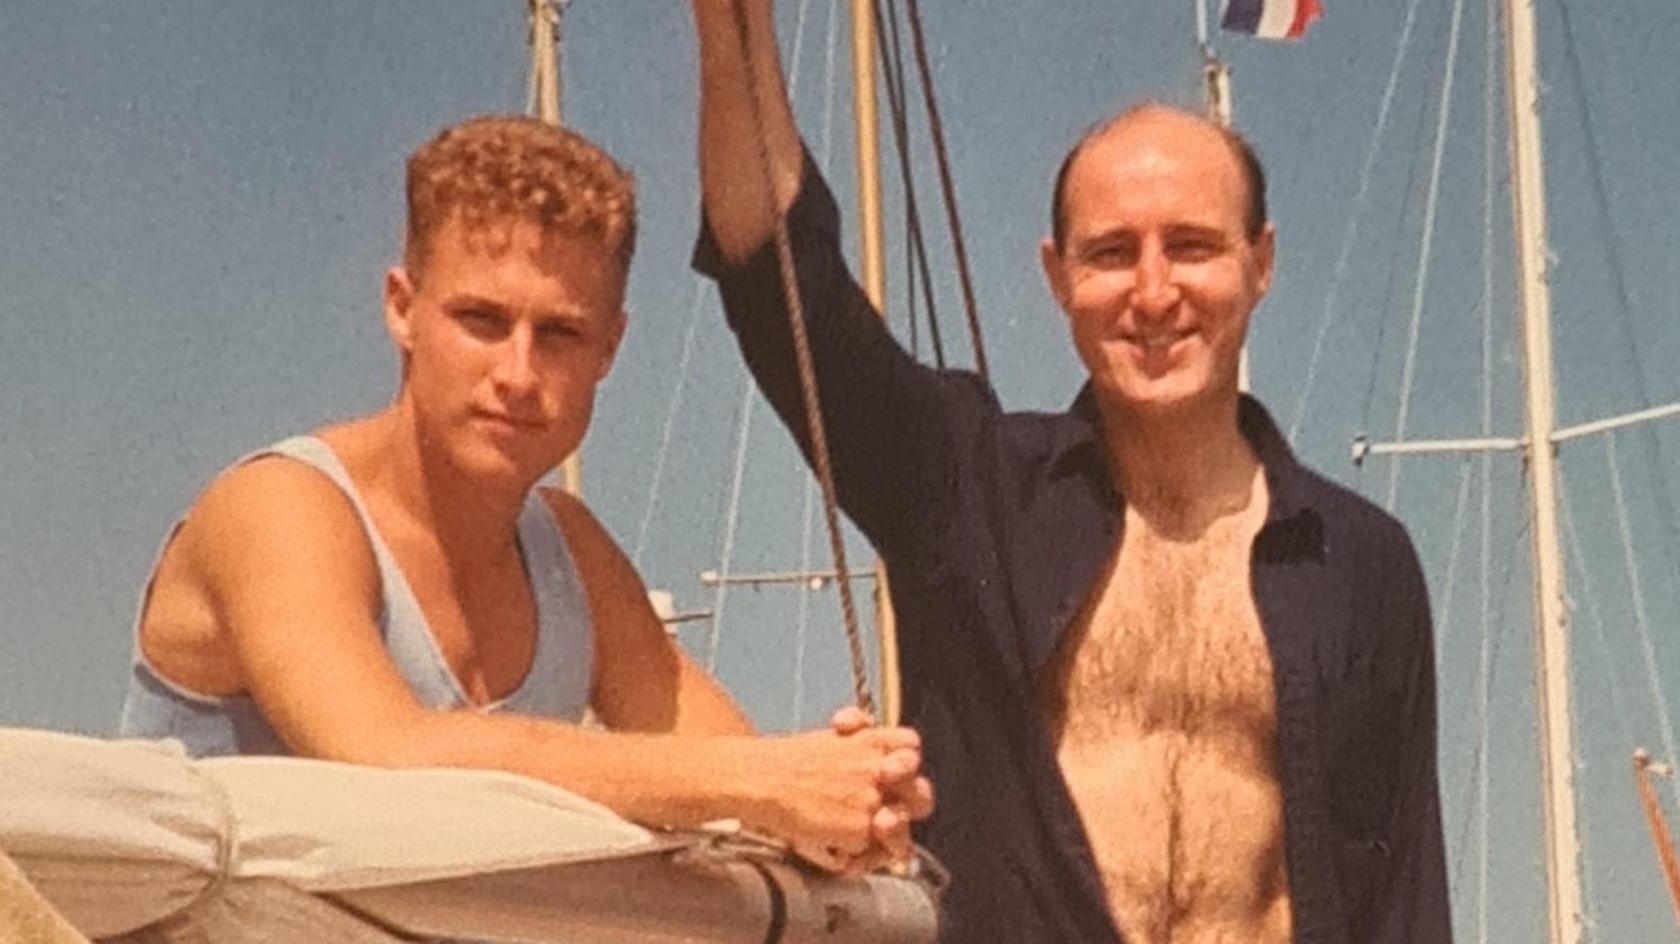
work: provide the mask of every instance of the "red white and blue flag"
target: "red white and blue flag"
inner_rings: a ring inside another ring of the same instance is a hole
[[[1319,0],[1228,0],[1221,23],[1223,29],[1251,34],[1261,38],[1279,40],[1296,40],[1302,37],[1310,24],[1323,13]]]

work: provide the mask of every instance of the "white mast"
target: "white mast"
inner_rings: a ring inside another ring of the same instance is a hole
[[[528,110],[540,120],[555,125],[561,125],[561,90],[559,62],[560,38],[564,8],[570,0],[528,0],[531,54],[531,64]],[[576,495],[581,493],[581,462],[579,453],[575,452],[564,460],[560,468],[562,486],[567,492]]]
[[[1193,0],[1197,44],[1202,60],[1201,78],[1206,117],[1223,127],[1231,128],[1233,116],[1229,67],[1213,51],[1210,43],[1208,17],[1204,0]],[[1238,389],[1244,393],[1250,390],[1248,349],[1246,343],[1239,355]]]
[[[885,272],[880,180],[874,8],[872,0],[852,0],[851,11],[853,59],[854,109],[860,221],[862,283],[865,293],[878,312],[885,318]],[[888,577],[884,564],[878,560],[874,569],[879,664],[881,724],[898,725],[901,714],[901,695],[896,620],[890,601]]]
[[[1568,616],[1564,593],[1564,571],[1559,535],[1549,291],[1546,267],[1547,243],[1533,0],[1505,0],[1511,164],[1526,385],[1526,426],[1531,489],[1538,659],[1537,684],[1542,710],[1544,796],[1550,939],[1554,944],[1578,944],[1583,933],[1575,791]]]

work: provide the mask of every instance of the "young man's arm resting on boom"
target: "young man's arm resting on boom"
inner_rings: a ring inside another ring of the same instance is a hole
[[[446,766],[498,769],[535,777],[596,800],[634,821],[680,827],[731,816],[758,830],[785,838],[814,861],[844,868],[879,842],[898,852],[908,847],[907,818],[927,815],[932,795],[916,775],[920,757],[916,734],[903,729],[871,729],[846,737],[831,731],[758,738],[731,699],[668,640],[629,564],[595,520],[573,498],[551,497],[586,588],[596,635],[595,707],[605,723],[622,731],[603,732],[534,717],[428,709],[417,702],[384,649],[377,627],[378,571],[353,507],[338,489],[318,473],[293,462],[268,458],[239,467],[211,486],[180,536],[187,564],[230,633],[234,672],[283,740],[300,755],[387,767]],[[888,798],[902,805],[903,815],[881,811]]]

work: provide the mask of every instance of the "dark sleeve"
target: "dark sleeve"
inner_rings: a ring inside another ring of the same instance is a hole
[[[801,304],[816,372],[822,413],[840,504],[881,553],[889,557],[916,549],[916,542],[936,535],[955,507],[957,464],[987,417],[998,411],[990,389],[968,372],[934,370],[916,362],[894,339],[847,268],[841,248],[839,214],[833,198],[807,153],[799,194],[787,217]],[[781,275],[773,242],[765,245],[740,265],[722,259],[708,227],[703,227],[694,256],[694,268],[716,280],[730,327],[759,386],[810,462],[807,423]]]
[[[1403,531],[1399,529],[1391,556],[1389,609],[1391,638],[1392,692],[1398,703],[1398,726],[1395,791],[1388,817],[1389,855],[1387,873],[1366,926],[1373,928],[1369,940],[1383,944],[1433,944],[1452,941],[1437,769],[1437,699],[1431,616],[1426,586],[1415,551]]]

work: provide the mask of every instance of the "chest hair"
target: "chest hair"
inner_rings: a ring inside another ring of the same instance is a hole
[[[1130,937],[1147,942],[1174,940],[1286,940],[1289,918],[1282,844],[1282,799],[1276,771],[1276,707],[1271,662],[1254,605],[1250,575],[1251,548],[1266,509],[1263,499],[1188,538],[1169,536],[1129,514],[1124,538],[1040,680],[1039,694],[1066,780],[1089,836],[1117,920]]]
[[[1246,514],[1216,524],[1194,540],[1172,541],[1146,526],[1129,524],[1125,538],[1083,611],[1068,630],[1041,684],[1041,695],[1059,742],[1095,742],[1167,732],[1268,747],[1275,727],[1275,701],[1270,660],[1254,606],[1250,578],[1250,550],[1258,522]]]

